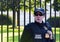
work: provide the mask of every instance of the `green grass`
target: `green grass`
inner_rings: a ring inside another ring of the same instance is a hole
[[[14,42],[18,42],[18,36],[14,36]],[[11,37],[9,37],[9,42],[13,42],[13,37],[11,36]],[[56,40],[59,41],[59,34],[56,35]],[[6,39],[6,38],[5,38]],[[5,41],[6,41],[6,40]]]
[[[8,27],[8,31],[9,39],[8,37],[9,42],[13,42],[13,31],[12,26],[10,26]],[[2,29],[3,29],[2,32],[3,30],[2,34],[3,32],[3,42],[7,42],[7,26],[5,24]],[[18,27],[14,29],[14,42],[18,42]],[[59,33],[58,34],[57,32],[59,32],[59,31],[60,29],[58,27],[56,30],[56,40],[56,42],[60,41],[59,40]],[[23,26],[21,26],[20,29],[20,33],[24,32],[23,31]],[[0,36],[1,34],[1,25],[0,27]],[[54,28],[52,29],[53,31],[54,34],[54,30],[55,30]],[[22,35],[21,33],[20,37]],[[1,39],[1,35],[0,38]],[[1,40],[0,41],[1,42]]]
[[[2,30],[3,28],[2,32],[3,31],[2,33],[7,33],[7,26],[5,24],[3,27],[2,29],[1,27],[0,25],[0,34],[1,32],[1,28]],[[13,32],[13,30],[12,26],[9,26],[8,28],[8,32]],[[14,30],[14,32],[18,32],[19,31],[17,26]],[[19,27],[22,28],[23,28],[23,26]],[[23,30],[20,30],[21,33]]]
[[[13,42],[13,36],[11,36],[8,38],[8,42]],[[18,42],[18,36],[14,36],[14,42]],[[7,42],[7,38],[6,40],[7,37],[5,37],[3,42]]]
[[[59,34],[56,35],[56,40],[59,41]]]
[[[14,36],[14,42],[18,42],[18,36]],[[13,42],[13,40],[12,35],[10,38],[9,36],[9,41],[12,42]]]

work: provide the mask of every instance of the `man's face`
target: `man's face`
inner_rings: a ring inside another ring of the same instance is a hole
[[[45,16],[44,15],[43,16],[41,12],[37,12],[34,16],[35,17],[35,21],[38,22],[42,21]]]

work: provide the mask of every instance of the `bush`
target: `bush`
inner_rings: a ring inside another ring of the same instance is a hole
[[[50,24],[52,27],[60,27],[60,17],[55,17],[57,18],[54,17],[52,17],[47,20]]]
[[[12,25],[12,21],[11,17],[8,17],[7,19],[7,15],[0,15],[0,26],[1,24],[4,25],[8,25],[6,24],[11,25]]]

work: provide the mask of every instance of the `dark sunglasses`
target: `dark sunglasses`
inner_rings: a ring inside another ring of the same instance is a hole
[[[37,15],[42,16],[43,16],[43,14],[35,14],[35,16],[39,16]]]
[[[37,15],[41,16],[45,15],[40,12],[38,12],[34,13],[35,16],[39,16]]]

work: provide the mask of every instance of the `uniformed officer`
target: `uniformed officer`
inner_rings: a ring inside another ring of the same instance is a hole
[[[34,13],[34,17],[35,21],[34,23],[30,23],[27,25],[25,27],[22,35],[21,38],[20,42],[55,42],[53,38],[53,35],[51,27],[48,22],[45,22],[44,24],[43,19],[45,16],[45,10],[42,8],[38,9],[35,9]]]

